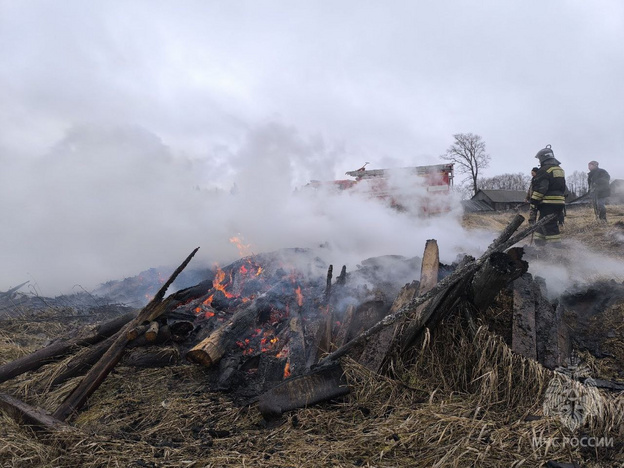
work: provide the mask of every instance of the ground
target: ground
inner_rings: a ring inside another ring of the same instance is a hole
[[[512,354],[502,338],[482,327],[473,335],[457,318],[449,320],[440,332],[425,341],[410,366],[397,363],[392,377],[373,375],[350,360],[343,363],[353,392],[345,399],[287,413],[280,421],[265,422],[254,404],[243,407],[236,406],[227,394],[212,392],[202,367],[190,365],[141,370],[119,365],[75,418],[69,420],[76,431],[63,435],[36,433],[0,412],[0,465],[4,467],[96,467],[115,466],[138,467],[205,467],[242,466],[291,467],[377,466],[497,467],[544,466],[550,460],[578,463],[585,467],[624,466],[623,396],[604,393],[602,417],[592,419],[575,434],[557,418],[544,416],[544,398],[553,373],[534,362]],[[78,328],[82,319],[76,311],[53,309],[32,314],[28,310],[0,322],[0,365],[47,344],[49,340]],[[620,260],[624,254],[624,208],[609,207],[610,224],[598,224],[589,209],[569,210],[563,236]],[[1,384],[0,391],[51,411],[77,382],[76,378],[57,389],[48,389],[46,383],[60,364],[54,364]],[[515,213],[478,214],[465,215],[465,227],[501,231]],[[582,448],[578,435],[591,437],[613,447]],[[623,343],[615,338],[606,345],[614,352],[624,349]],[[501,300],[499,314],[509,313]],[[599,370],[600,364],[594,360],[588,364]]]

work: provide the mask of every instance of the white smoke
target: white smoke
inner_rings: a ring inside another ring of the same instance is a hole
[[[607,256],[573,240],[563,238],[562,249],[551,249],[543,251],[543,257],[529,261],[529,273],[545,278],[548,295],[552,298],[558,297],[566,291],[571,290],[602,280],[624,281],[624,263],[619,259]]]
[[[345,173],[339,162],[346,151],[342,145],[331,145],[318,138],[303,138],[292,128],[272,123],[250,131],[240,148],[220,148],[200,156],[179,155],[146,129],[130,126],[80,125],[69,130],[64,138],[44,156],[8,166],[0,177],[3,204],[0,209],[5,231],[2,245],[3,267],[0,274],[0,291],[29,279],[43,296],[69,292],[76,284],[88,290],[106,281],[131,276],[150,267],[177,266],[197,245],[201,247],[193,266],[229,263],[240,256],[230,238],[237,235],[256,253],[290,247],[316,248],[323,243],[327,262],[352,268],[368,256],[390,255],[421,256],[427,239],[437,239],[443,263],[450,263],[462,252],[479,255],[492,240],[491,232],[466,233],[461,226],[461,210],[456,199],[452,211],[440,217],[423,218],[415,215],[421,208],[412,205],[407,212],[399,212],[362,190],[335,192],[303,188],[312,179],[331,180]],[[423,194],[423,188],[411,186],[409,196]],[[408,181],[395,178],[395,189]]]

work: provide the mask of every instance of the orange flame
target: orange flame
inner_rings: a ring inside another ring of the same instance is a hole
[[[290,367],[290,362],[288,359],[287,361],[284,368],[283,378],[286,379],[291,376]]]
[[[295,290],[295,292],[297,303],[299,307],[302,307],[303,303],[303,297],[300,286],[298,286]]]
[[[235,296],[227,291],[226,292],[226,288],[229,284],[229,282],[224,285],[225,277],[225,272],[219,268],[218,268],[217,272],[213,281],[213,287],[217,290],[222,291],[224,295],[229,299]],[[212,301],[212,295],[208,300]]]
[[[239,252],[240,257],[244,257],[246,256],[253,255],[250,244],[244,244],[242,236],[240,234],[237,236],[233,236],[228,240],[235,245]]]

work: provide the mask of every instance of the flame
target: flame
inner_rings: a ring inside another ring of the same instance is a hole
[[[228,240],[235,245],[239,252],[239,257],[245,257],[254,254],[251,250],[251,244],[244,244],[242,236],[240,234],[232,237]]]
[[[291,376],[290,367],[290,362],[289,358],[286,362],[284,369],[283,378],[286,379]]]
[[[303,306],[303,297],[300,286],[297,286],[296,290],[295,288],[295,293],[298,306],[301,307]]]
[[[288,346],[284,346],[277,354],[276,357],[279,358],[287,357],[289,354],[289,350]]]

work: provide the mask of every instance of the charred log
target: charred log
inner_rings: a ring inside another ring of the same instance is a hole
[[[329,301],[331,294],[331,285],[333,273],[333,265],[329,265],[327,274],[326,283],[326,287],[324,293],[324,302],[325,304],[329,303]]]
[[[134,348],[127,354],[123,358],[121,362],[123,365],[141,368],[159,368],[178,364],[180,361],[180,352],[175,346],[150,346],[145,348]]]
[[[127,344],[127,348],[135,348],[148,346],[153,345],[159,345],[164,344],[172,340],[172,335],[170,327],[166,325],[159,327],[158,331],[155,338],[148,339],[148,338],[146,333],[131,341]]]
[[[511,345],[512,351],[531,359],[537,360],[536,313],[535,315],[536,303],[535,286],[531,279],[531,275],[525,275],[513,282],[513,306],[512,329],[512,341]]]
[[[91,369],[79,384],[56,410],[53,416],[60,420],[64,420],[71,414],[81,408],[88,398],[100,385],[106,377],[119,361],[128,342],[127,332],[138,324],[155,319],[167,310],[167,303],[163,299],[167,289],[188,264],[199,248],[196,248],[174,272],[148,305],[140,311],[136,318],[129,323],[117,333],[115,340],[107,351]]]
[[[239,309],[231,318],[216,329],[206,338],[190,350],[185,356],[188,361],[210,367],[219,361],[229,349],[235,344],[239,337],[244,335],[254,323],[261,312],[270,307],[270,302],[269,298],[278,290],[282,288],[283,284],[279,284],[267,292],[263,294],[247,305]]]
[[[138,312],[132,312],[118,317],[95,327],[92,331],[86,332],[75,338],[68,338],[57,341],[44,348],[38,350],[31,354],[0,366],[0,383],[10,379],[28,371],[35,370],[46,364],[57,361],[74,351],[80,347],[95,344],[116,333],[136,316]]]
[[[425,295],[415,298],[394,314],[390,314],[362,333],[329,355],[319,362],[320,366],[327,364],[349,353],[351,349],[364,342],[369,340],[372,336],[388,326],[403,318],[419,306],[437,295],[446,295],[446,291],[456,287],[461,283],[464,287],[468,283],[467,279],[471,279],[473,275],[489,257],[492,253],[505,251],[530,234],[547,222],[555,218],[555,215],[546,216],[514,236],[510,236],[522,223],[524,219],[521,215],[517,215],[499,237],[491,244],[479,260],[467,262],[463,267],[459,268],[441,281]],[[424,328],[427,320],[422,320]]]
[[[528,263],[522,260],[522,249],[512,249],[506,253],[500,252],[496,252],[489,256],[487,260],[479,270],[475,273],[470,285],[468,293],[468,298],[477,311],[483,312],[491,304],[502,288],[528,271]]]
[[[343,265],[341,271],[340,275],[336,278],[336,285],[342,286],[346,284],[346,280],[347,274],[346,269],[346,265]]]
[[[146,331],[145,332],[145,337],[148,342],[152,342],[155,341],[158,335],[160,326],[158,322],[158,321],[153,320],[155,321],[150,322]]]
[[[322,368],[305,375],[287,380],[260,396],[259,401],[259,409],[265,420],[281,416],[284,412],[329,400],[343,396],[349,393],[349,389],[341,367],[337,363]]]
[[[6,394],[0,394],[0,408],[15,420],[23,424],[27,424],[39,429],[43,429],[52,432],[70,432],[74,430],[72,427],[55,418],[45,411],[39,408],[30,406],[22,401]]]

